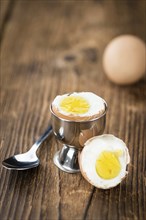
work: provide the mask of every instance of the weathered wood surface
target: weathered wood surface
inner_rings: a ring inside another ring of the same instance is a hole
[[[4,22],[4,18],[6,21],[6,15],[8,12],[8,10],[10,2],[9,0],[1,0],[0,3],[0,28]]]
[[[13,1],[7,0],[1,0],[0,3],[0,43],[3,37],[4,31],[5,33],[5,27],[7,26],[7,22],[8,23],[11,16],[12,10],[13,12],[14,3]]]
[[[138,219],[143,220],[146,214],[145,187],[145,165],[146,153],[144,131],[145,133],[146,111],[146,79],[144,78],[134,85],[121,87],[111,83],[104,74],[102,67],[102,54],[107,43],[115,36],[127,33],[136,35],[145,40],[146,36],[145,21],[145,1],[99,1],[23,1],[10,1],[13,6],[9,12],[9,18],[2,29],[1,52],[1,141],[0,150],[1,162],[4,158],[17,153],[27,151],[36,139],[47,126],[50,119],[49,106],[54,97],[58,94],[75,91],[91,91],[101,96],[107,101],[109,108],[107,116],[107,123],[105,133],[111,133],[123,139],[128,145],[131,157],[128,176],[118,187],[108,190],[99,190],[87,183],[80,174],[70,175],[59,171],[54,165],[52,161],[54,154],[60,146],[52,135],[44,144],[38,153],[41,163],[40,167],[27,171],[10,171],[0,167],[0,220],[10,219],[15,220],[31,219],[35,220],[42,219],[54,220],[59,219],[69,220],[84,219],[96,219],[100,220],[109,219],[113,220]]]

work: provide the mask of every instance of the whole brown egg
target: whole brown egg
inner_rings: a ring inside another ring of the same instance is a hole
[[[122,35],[120,36],[115,38],[109,43],[105,49],[103,56],[103,68],[108,78],[115,83],[123,85],[130,84],[134,83],[141,79],[145,73],[146,69],[146,46],[144,42],[139,38],[135,36],[131,35]]]

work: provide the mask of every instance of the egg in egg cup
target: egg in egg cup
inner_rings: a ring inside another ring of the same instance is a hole
[[[104,99],[90,92],[78,92],[80,93],[73,92],[75,93],[66,94],[58,96],[55,98],[50,107],[52,124],[53,132],[58,140],[63,144],[62,149],[57,152],[54,156],[54,161],[55,165],[63,171],[70,173],[76,173],[80,171],[78,160],[78,154],[83,148],[85,143],[88,139],[98,135],[102,135],[105,127],[106,120],[107,104]]]

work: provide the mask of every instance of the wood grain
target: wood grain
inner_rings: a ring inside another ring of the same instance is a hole
[[[40,167],[26,171],[10,171],[0,167],[0,219],[29,220],[47,219],[52,220],[58,219],[69,220],[83,219],[114,220],[137,219],[143,220],[146,214],[145,185],[145,166],[146,154],[145,150],[146,96],[146,77],[134,85],[121,87],[113,84],[105,76],[102,66],[102,55],[105,47],[112,38],[118,35],[127,33],[137,35],[146,41],[145,18],[145,1],[117,1],[64,1],[15,1],[14,7],[10,11],[11,17],[3,29],[4,34],[1,43],[1,141],[0,150],[1,160],[13,154],[27,151],[36,139],[47,126],[50,119],[49,106],[56,95],[74,91],[91,91],[103,97],[109,105],[105,133],[111,133],[125,141],[129,149],[131,158],[128,177],[117,187],[109,190],[99,190],[87,183],[80,174],[70,175],[59,170],[53,164],[53,155],[61,146],[52,136],[44,143],[38,153],[41,163]]]
[[[0,3],[0,27],[3,25],[5,17],[6,17],[7,9],[8,11],[8,6],[10,1],[8,0],[2,0]]]
[[[0,44],[1,44],[4,34],[6,27],[11,18],[11,15],[15,4],[15,0],[1,0],[0,3]]]

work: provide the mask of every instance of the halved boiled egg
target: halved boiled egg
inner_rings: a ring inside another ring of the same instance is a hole
[[[105,102],[103,99],[91,92],[73,92],[73,93],[61,95],[57,96],[52,103],[52,109],[55,114],[59,117],[63,118],[64,119],[78,121],[85,121],[90,120],[97,117],[101,115],[105,112]]]
[[[128,148],[127,148],[125,143],[120,139],[112,135],[108,134],[104,134],[104,135],[97,136],[90,139],[86,142],[84,147],[82,151],[79,156],[79,163],[81,172],[87,181],[93,185],[98,188],[107,189],[113,187],[114,187],[119,184],[126,175],[128,173],[126,169],[127,168],[127,164],[130,162],[130,158]]]

